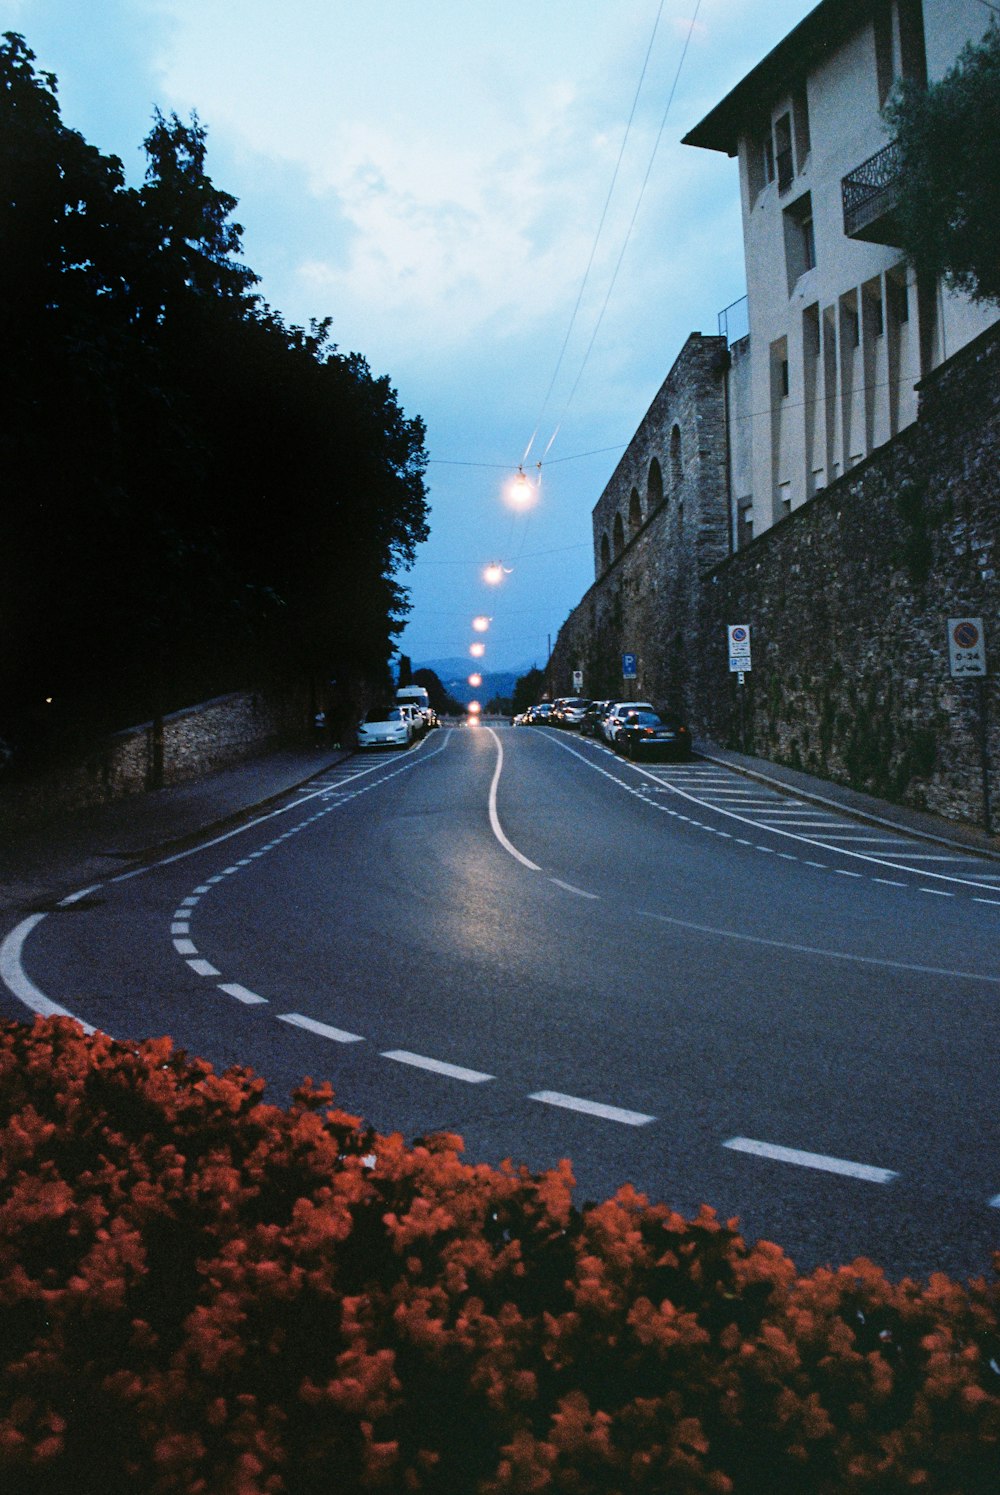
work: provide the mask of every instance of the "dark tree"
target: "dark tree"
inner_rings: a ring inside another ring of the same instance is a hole
[[[515,713],[523,712],[540,700],[545,692],[545,672],[535,667],[515,681],[512,702],[512,708]]]
[[[431,706],[440,715],[463,715],[465,710],[465,706],[450,694],[434,670],[427,668],[420,668],[413,672],[412,683],[423,686],[427,690]]]
[[[921,272],[940,277],[978,301],[1000,302],[1000,159],[996,148],[1000,135],[1000,26],[993,22],[980,44],[968,45],[943,79],[927,88],[905,82],[885,110],[886,121],[897,137],[899,156],[897,219],[904,252]]]
[[[145,145],[148,172],[139,191],[126,187],[120,160],[102,155],[61,122],[55,77],[38,71],[23,39],[9,32],[0,44],[0,295],[0,445],[5,481],[5,541],[0,553],[0,736],[24,736],[47,695],[80,732],[115,726],[263,679],[337,678],[348,694],[353,681],[382,680],[409,605],[399,580],[427,532],[423,423],[406,417],[387,378],[374,377],[361,355],[338,352],[327,321],[291,328],[253,292],[257,277],[242,261],[236,199],[215,187],[206,171],[206,129],[157,112]]]

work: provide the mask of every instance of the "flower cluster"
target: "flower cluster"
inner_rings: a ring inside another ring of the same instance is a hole
[[[574,1208],[569,1165],[543,1174],[462,1163],[460,1139],[444,1134],[408,1148],[398,1135],[375,1135],[334,1106],[331,1090],[304,1082],[287,1109],[264,1104],[262,1082],[243,1069],[220,1074],[161,1040],[131,1045],[85,1034],[66,1018],[0,1026],[0,1480],[5,1495],[312,1495],[373,1490],[451,1495],[642,1495],[782,1495],[912,1491],[994,1495],[1000,1483],[1000,1347],[997,1284],[891,1281],[867,1260],[801,1277],[776,1245],[749,1245],[707,1208],[688,1220],[626,1188],[598,1207]]]

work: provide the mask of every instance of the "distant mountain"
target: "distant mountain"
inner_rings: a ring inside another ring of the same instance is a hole
[[[437,674],[445,688],[454,698],[464,704],[477,699],[483,704],[496,697],[512,697],[515,682],[530,669],[531,665],[512,671],[490,671],[481,669],[477,671],[475,661],[468,658],[459,658],[413,662],[413,669],[425,668],[433,670]],[[468,675],[476,672],[482,674],[482,685],[473,689],[468,683]]]

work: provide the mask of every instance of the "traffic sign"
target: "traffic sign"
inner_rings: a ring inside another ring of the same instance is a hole
[[[634,653],[628,652],[622,653],[622,675],[624,680],[633,680],[637,678],[637,657]]]
[[[948,619],[949,664],[952,677],[984,677],[987,673],[985,647],[985,637],[982,618]]]
[[[750,628],[747,624],[728,625],[727,634],[730,672],[742,672],[751,670]]]
[[[583,670],[574,670],[572,678],[574,691],[579,692],[583,689]]]

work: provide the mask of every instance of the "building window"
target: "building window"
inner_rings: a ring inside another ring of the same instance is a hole
[[[793,101],[793,117],[797,167],[800,173],[811,150],[811,134],[807,94],[804,85],[795,95]]]
[[[789,369],[789,363],[787,357],[780,360],[779,365],[779,386],[781,397],[786,399],[789,395],[790,390]]]
[[[811,194],[807,192],[786,208],[783,213],[788,290],[790,295],[799,277],[816,266],[816,253]]]
[[[642,517],[640,499],[637,489],[634,486],[631,491],[629,505],[629,528],[631,533],[637,532],[641,526],[642,522]]]
[[[769,129],[762,142],[762,162],[764,183],[769,184],[775,180],[775,163],[774,148],[771,134]]]
[[[600,547],[601,567],[601,571],[606,571],[611,563],[610,547],[607,533],[605,531],[601,537]]]
[[[620,555],[624,547],[625,542],[623,521],[620,513],[616,513],[613,528],[613,551],[616,558]]]
[[[778,187],[780,193],[784,193],[790,188],[794,175],[794,165],[792,149],[791,116],[787,113],[779,117],[775,124],[775,162],[777,167]]]
[[[892,22],[892,13],[890,0],[880,0],[874,19],[874,31],[876,74],[879,103],[880,108],[885,104],[894,80]]]

